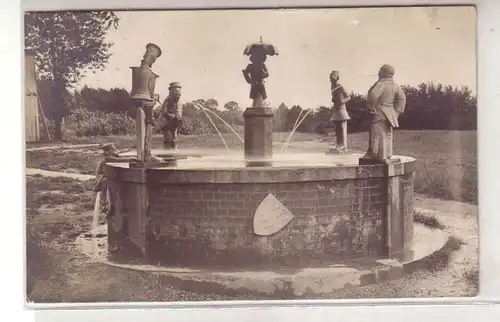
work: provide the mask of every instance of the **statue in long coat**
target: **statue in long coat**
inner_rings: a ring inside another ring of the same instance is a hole
[[[400,114],[404,113],[406,102],[406,96],[402,89],[393,79],[395,72],[394,68],[390,65],[385,64],[381,67],[378,74],[379,78],[368,91],[367,100],[367,108],[369,109],[372,119],[369,131],[369,145],[368,150],[364,156],[359,161],[363,163],[382,163],[386,164],[390,162],[393,155],[393,129],[399,127],[398,119]]]

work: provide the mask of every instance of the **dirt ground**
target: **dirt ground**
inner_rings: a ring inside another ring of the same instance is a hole
[[[27,245],[28,301],[38,303],[80,302],[164,301],[246,300],[265,299],[248,294],[226,295],[188,292],[170,285],[153,273],[131,271],[92,262],[76,250],[73,242],[78,235],[89,230],[92,222],[93,195],[91,190],[93,182],[82,182],[66,178],[50,178],[30,175],[27,179]],[[385,283],[344,290],[330,294],[328,298],[337,299],[364,298],[442,297],[475,296],[478,291],[478,236],[477,207],[473,205],[454,201],[445,201],[417,196],[415,200],[416,208],[435,215],[450,233],[464,242],[460,250],[453,252],[446,268],[418,271],[401,279]]]

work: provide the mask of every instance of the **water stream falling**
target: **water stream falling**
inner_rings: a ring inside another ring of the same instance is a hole
[[[92,252],[94,256],[98,256],[98,251],[97,230],[100,211],[101,194],[101,190],[96,193],[96,197],[94,207],[93,217],[91,230],[92,232]]]
[[[204,108],[200,109],[203,111],[210,122],[215,129],[217,133],[222,141],[228,152],[230,152],[230,149],[221,133],[215,124],[206,111],[206,109]]]
[[[287,148],[291,141],[292,136],[304,120],[305,120],[312,110],[313,109],[309,109],[304,115],[300,121],[298,121],[301,115],[303,110],[301,112],[297,118],[294,126],[288,137],[285,141],[280,151],[282,152],[287,150]]]
[[[194,103],[192,104],[202,109],[207,112],[208,112],[214,116],[226,125],[238,138],[243,144],[244,142],[244,140],[237,132],[233,127],[218,115],[209,109],[206,108],[196,103]]]

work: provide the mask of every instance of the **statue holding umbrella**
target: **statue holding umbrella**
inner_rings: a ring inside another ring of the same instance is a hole
[[[249,56],[250,62],[242,72],[247,83],[251,85],[250,96],[249,96],[253,101],[252,107],[262,107],[264,102],[267,98],[267,93],[265,88],[264,81],[270,75],[265,64],[268,55],[273,56],[278,54],[276,47],[271,44],[265,43],[263,42],[261,37],[260,41],[247,45],[243,54]]]
[[[264,83],[264,80],[270,76],[265,63],[267,55],[273,56],[278,55],[278,51],[273,45],[263,42],[261,37],[260,42],[253,43],[246,46],[243,54],[250,57],[250,63],[242,72],[247,83],[251,85],[250,94],[250,98],[253,100],[252,107],[248,107],[243,114],[245,120],[244,131],[245,135],[244,144],[244,153],[247,166],[265,166],[271,164],[273,149],[273,109],[267,106],[264,101],[268,98]]]

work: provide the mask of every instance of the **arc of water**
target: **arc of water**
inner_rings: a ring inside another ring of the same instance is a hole
[[[210,122],[215,129],[222,141],[229,153],[230,149],[227,144],[219,130],[213,121],[203,107],[202,110],[203,111]]]
[[[239,138],[241,142],[244,142],[244,139],[238,134],[236,130],[230,126],[227,122],[218,115],[209,109],[206,108],[202,106],[197,103],[193,102],[193,106],[194,105],[208,112],[214,116],[222,122]]]
[[[98,245],[96,237],[97,237],[97,233],[98,221],[100,212],[101,192],[102,191],[98,191],[96,194],[96,198],[95,200],[93,217],[92,226],[92,235],[91,233],[92,239],[92,251],[95,257],[98,255]]]
[[[291,131],[289,135],[284,142],[281,148],[280,152],[283,152],[283,150],[291,136],[291,134],[294,130],[296,127],[299,120],[301,116],[304,111],[302,108],[298,116],[295,121]]]
[[[293,134],[296,130],[297,129],[297,125],[302,114],[305,110],[301,110],[301,111],[296,119],[291,131],[289,135],[285,141],[284,142],[280,150],[280,152],[282,152],[286,149],[289,144],[290,141]]]
[[[295,121],[295,122],[292,128],[292,131],[295,129],[299,120],[302,115],[302,113],[306,110],[301,109],[301,110],[296,120]]]
[[[303,117],[292,130],[287,140],[283,145],[281,151],[286,150],[288,146],[291,141],[291,139],[293,135],[297,129],[301,124],[307,117],[312,110],[310,108],[305,114]]]

